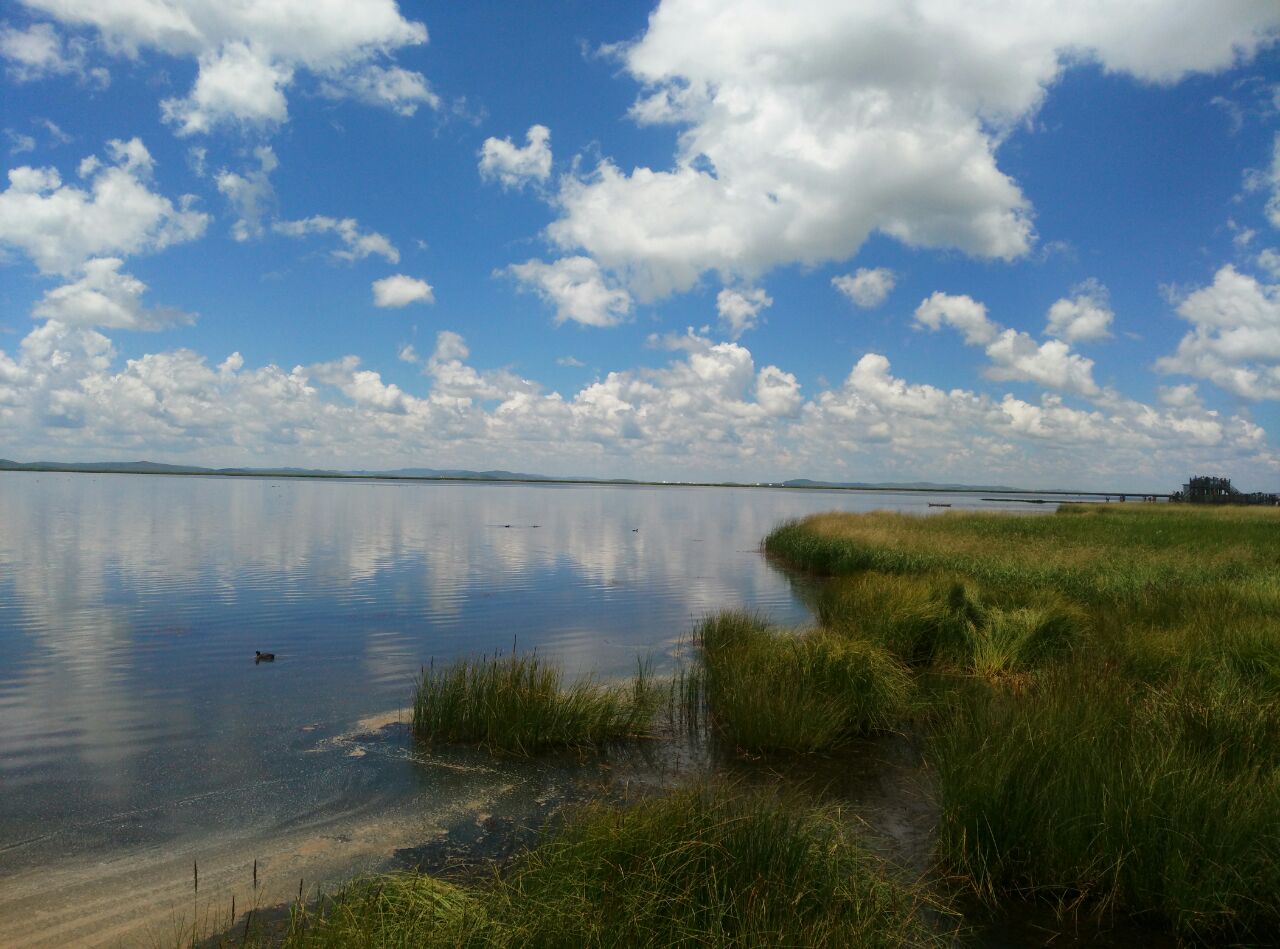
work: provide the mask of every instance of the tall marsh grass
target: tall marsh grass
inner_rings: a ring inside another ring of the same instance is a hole
[[[782,525],[765,539],[765,550],[785,563],[829,577],[820,596],[820,619],[827,631],[878,645],[946,687],[932,691],[926,752],[936,774],[942,817],[937,848],[941,863],[995,905],[1012,894],[1043,897],[1083,913],[1132,916],[1198,942],[1273,941],[1280,924],[1280,510],[1145,505],[1064,507],[1054,516],[951,513],[931,519],[884,513],[822,515]],[[1019,688],[992,688],[1012,676]]]
[[[1104,916],[1122,913],[1170,928],[1180,935],[1207,941],[1262,938],[1280,932],[1280,705],[1261,701],[1232,681],[1193,679],[1160,689],[1137,689],[1114,674],[1070,668],[1045,678],[1033,697],[972,691],[953,707],[929,744],[943,804],[938,851],[948,865],[964,874],[978,892],[993,903],[1006,892],[1043,896]]]
[[[1001,606],[981,594],[973,584],[950,576],[932,577],[904,576],[871,572],[831,581],[819,597],[819,616],[823,627],[854,640],[864,640],[878,644],[912,667],[938,667],[996,678],[1036,669],[1078,647],[1087,635],[1088,623],[1083,611],[1053,595],[1038,591],[1020,602]]]
[[[559,668],[534,654],[512,655],[461,659],[449,665],[424,669],[414,697],[412,731],[416,737],[429,742],[469,744],[504,753],[528,756],[553,747],[596,745],[652,734],[654,718],[663,697],[643,661],[631,683],[622,685],[601,684],[585,678],[566,684]]]
[[[912,686],[906,670],[886,650],[874,644],[816,629],[800,632],[774,630],[756,616],[739,611],[727,611],[705,619],[696,629],[694,640],[700,651],[704,692],[712,724],[724,739],[744,751],[809,753],[831,751],[866,733],[890,729],[901,719]]]

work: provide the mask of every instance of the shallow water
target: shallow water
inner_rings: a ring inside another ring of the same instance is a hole
[[[718,488],[371,482],[27,473],[0,473],[0,943],[60,945],[134,939],[130,925],[163,926],[192,896],[192,862],[202,864],[202,900],[244,885],[255,856],[272,866],[273,883],[337,880],[356,869],[384,866],[396,851],[521,799],[555,796],[523,769],[445,757],[423,760],[401,741],[350,742],[359,720],[405,706],[420,665],[465,654],[535,648],[575,673],[626,675],[644,655],[661,667],[696,617],[731,605],[757,609],[785,624],[807,620],[804,591],[759,555],[759,539],[779,521],[815,511],[896,509],[928,514],[940,495]],[[956,508],[1000,506],[957,494],[944,498]],[[254,665],[257,649],[276,653],[275,663]],[[1015,505],[1029,514],[1051,511],[1046,506]]]

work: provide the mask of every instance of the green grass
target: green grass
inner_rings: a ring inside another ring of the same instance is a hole
[[[774,630],[758,618],[739,611],[727,611],[702,621],[694,634],[701,661],[702,684],[711,722],[717,733],[738,749],[756,753],[779,752],[806,753],[833,751],[861,735],[892,728],[902,717],[910,692],[910,680],[905,668],[880,646],[817,629],[800,632]]]
[[[972,691],[949,710],[950,719],[930,743],[943,803],[938,854],[993,904],[1008,892],[1042,896],[1104,916],[1126,912],[1184,936],[1207,941],[1257,938],[1280,929],[1280,705],[1259,702],[1234,683],[1193,680],[1159,690],[1136,690],[1113,673],[1089,676],[1073,668],[1046,678],[1031,697]]]
[[[532,755],[551,748],[597,745],[650,735],[662,695],[643,662],[631,683],[624,685],[601,684],[585,678],[565,685],[560,669],[534,654],[461,659],[449,665],[424,669],[414,697],[412,729],[415,736],[427,742],[468,744],[507,754]]]
[[[349,887],[316,911],[296,914],[283,946],[296,949],[348,946],[566,946],[581,947],[650,946],[939,946],[948,944],[936,905],[916,886],[897,879],[858,843],[841,813],[799,799],[711,784],[625,806],[595,804],[570,814],[562,827],[489,883],[459,888],[414,875],[374,878]]]
[[[1270,610],[1280,606],[1276,569],[1280,561],[1280,511],[1273,508],[1193,508],[1186,505],[1128,505],[1066,506],[1053,516],[1021,516],[997,513],[954,513],[928,518],[883,512],[859,515],[827,514],[781,525],[764,540],[765,552],[795,567],[823,576],[842,576],[870,570],[899,575],[959,574],[995,591],[1046,589],[1079,603],[1138,606],[1171,615],[1183,605],[1200,603],[1204,594],[1230,590],[1233,599],[1249,600]]]
[[[1099,917],[1128,916],[1189,939],[1212,942],[1271,940],[1280,929],[1280,510],[1101,505],[1063,509],[1054,517],[953,513],[930,519],[891,514],[824,515],[782,525],[764,541],[767,552],[790,565],[829,577],[820,595],[820,619],[828,631],[883,647],[939,687],[920,691],[930,699],[926,752],[936,775],[942,817],[937,850],[940,864],[993,904],[1028,895]]]
[[[852,639],[876,643],[913,668],[938,666],[955,671],[970,671],[992,678],[1013,676],[1049,663],[1082,644],[1090,627],[1084,613],[1059,597],[1038,590],[1019,602],[998,605],[982,595],[974,585],[949,576],[929,577],[869,573],[829,584],[819,597],[819,615],[822,626]]]

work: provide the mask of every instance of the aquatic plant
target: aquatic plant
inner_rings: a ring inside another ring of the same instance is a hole
[[[470,744],[501,752],[527,756],[554,747],[593,745],[649,735],[662,695],[643,661],[629,685],[601,684],[586,677],[565,685],[561,669],[533,653],[461,659],[443,667],[434,664],[423,670],[413,701],[412,733],[423,741]]]
[[[818,752],[832,750],[863,734],[893,727],[902,715],[911,689],[906,670],[886,650],[870,642],[847,638],[819,629],[796,632],[773,630],[758,617],[739,611],[726,611],[703,620],[694,633],[702,661],[706,702],[715,730],[735,747],[752,752]]]

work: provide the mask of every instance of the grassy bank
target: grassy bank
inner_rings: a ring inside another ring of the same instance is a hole
[[[918,889],[894,879],[882,864],[859,845],[842,815],[803,800],[720,786],[701,786],[623,807],[599,804],[570,813],[562,827],[489,882],[461,887],[409,873],[358,881],[312,911],[295,911],[284,947],[443,946],[923,946],[947,944],[929,901]]]
[[[885,649],[931,682],[927,752],[936,774],[942,816],[938,845],[939,863],[993,905],[1027,895],[1103,919],[1124,915],[1196,941],[1271,941],[1280,922],[1280,511],[1119,505],[1065,509],[1048,518],[956,513],[928,519],[886,514],[826,515],[784,525],[767,537],[764,549],[789,565],[830,577],[819,607],[824,631]]]

